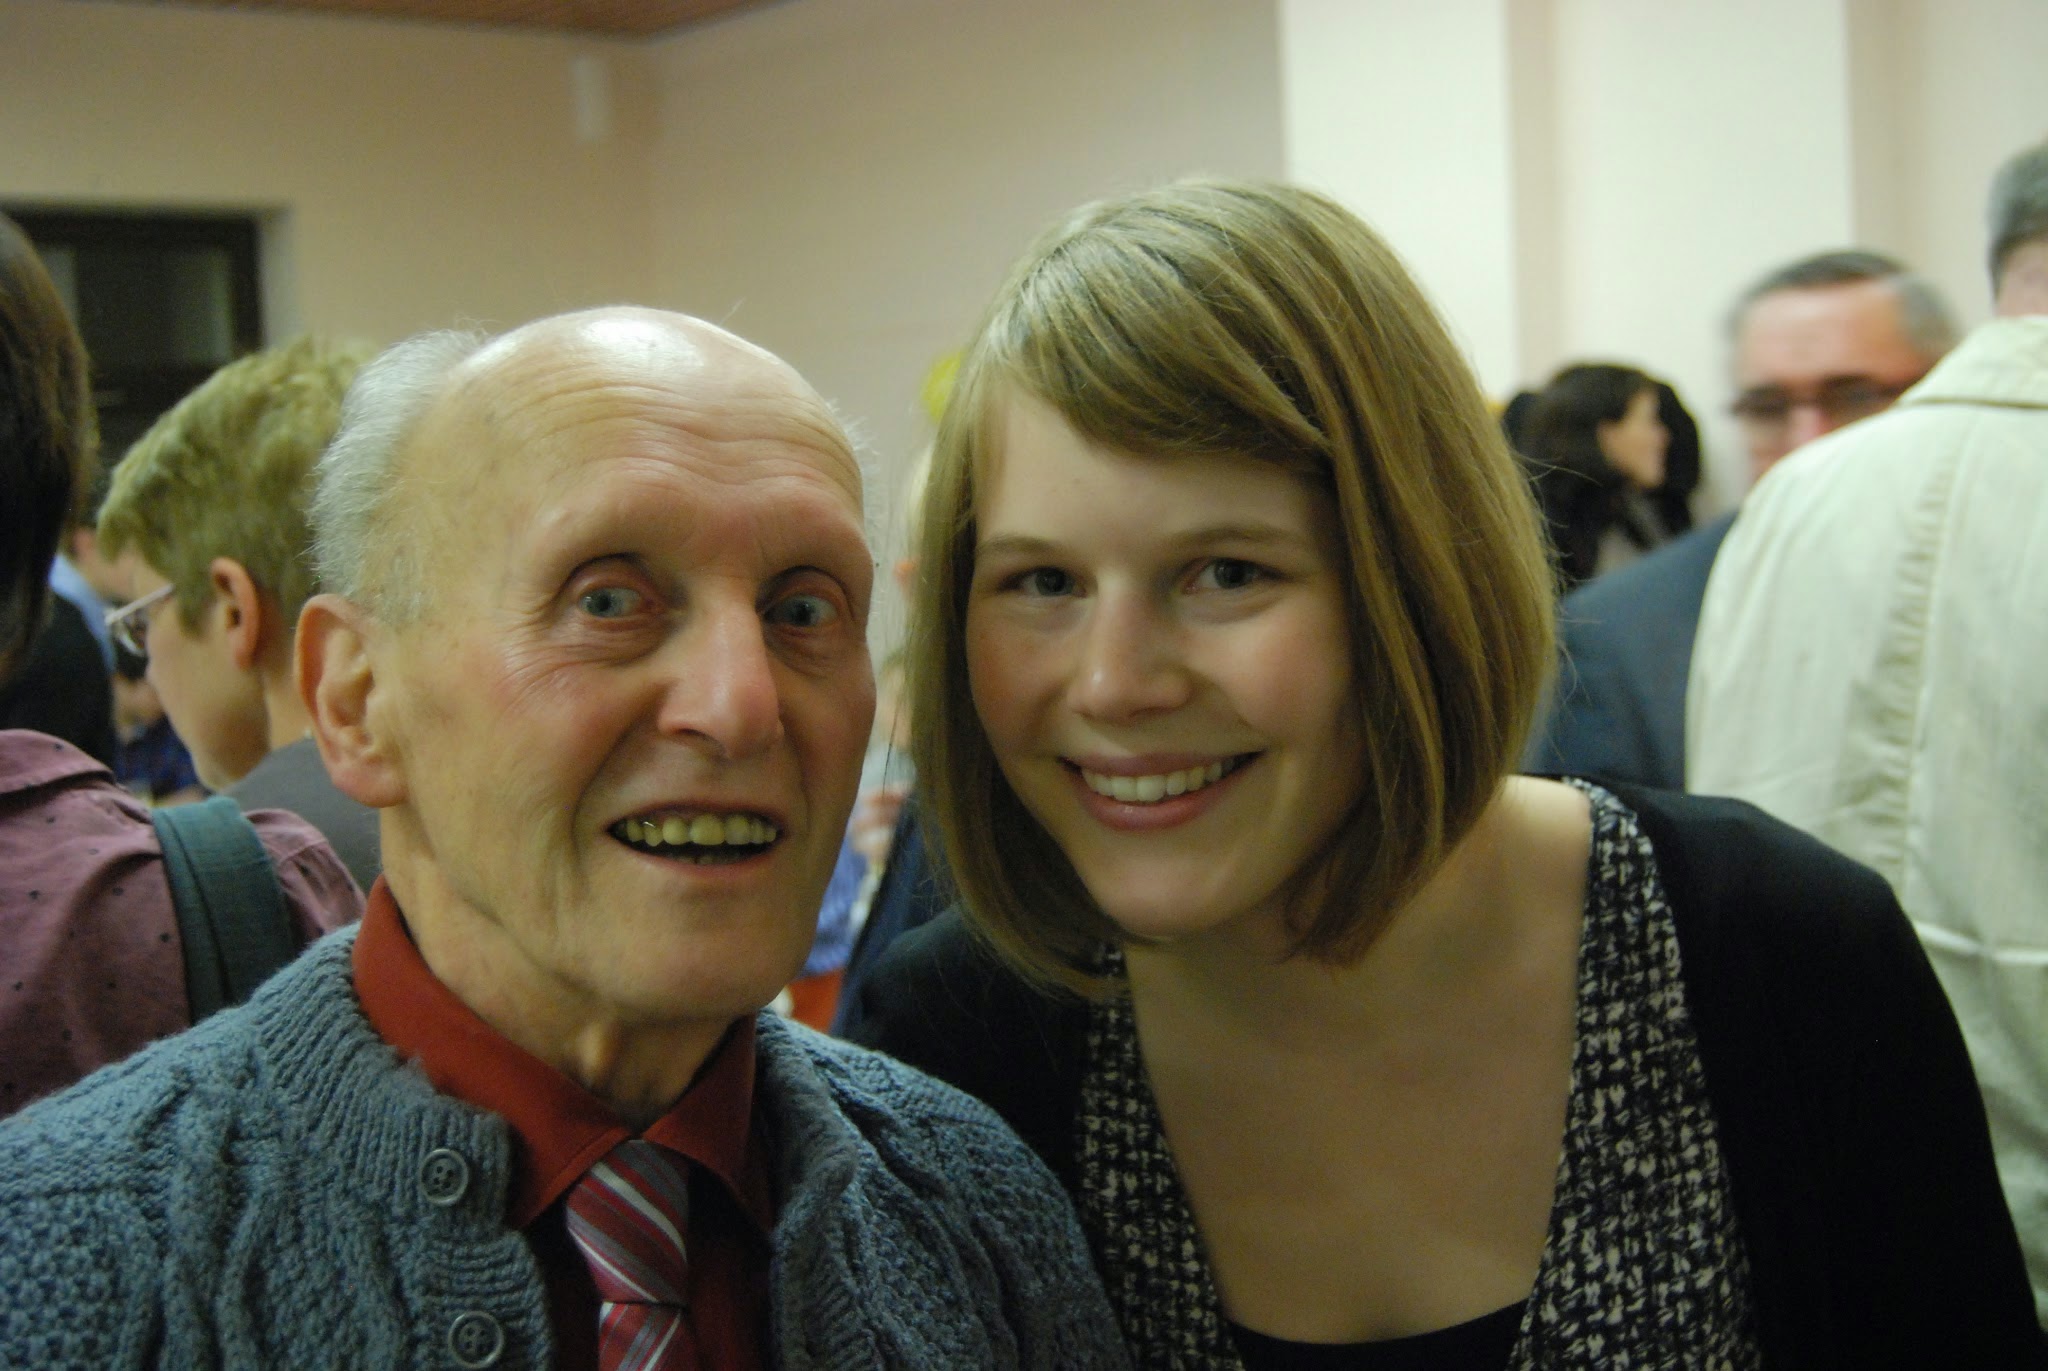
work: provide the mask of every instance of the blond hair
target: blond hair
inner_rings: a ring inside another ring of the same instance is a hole
[[[99,536],[110,557],[132,544],[147,563],[173,585],[183,622],[194,627],[211,600],[209,563],[223,555],[240,563],[258,588],[274,598],[286,623],[295,623],[299,610],[318,588],[308,518],[316,461],[337,428],[344,394],[371,353],[364,345],[303,337],[223,366],[164,415],[131,447],[116,470],[98,521]]]

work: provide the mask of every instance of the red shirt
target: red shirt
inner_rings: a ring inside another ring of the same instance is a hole
[[[602,1101],[558,1070],[511,1043],[477,1016],[432,974],[413,943],[386,882],[380,878],[372,890],[352,957],[355,987],[368,1019],[383,1039],[422,1068],[438,1091],[504,1118],[512,1133],[514,1157],[506,1220],[526,1235],[543,1269],[560,1368],[596,1368],[599,1300],[587,1266],[565,1230],[566,1193],[591,1165],[633,1135]],[[677,1103],[640,1135],[690,1159],[690,1211],[687,1234],[689,1316],[703,1367],[764,1367],[773,1207],[765,1157],[751,1127],[756,1032],[751,1018],[738,1019]]]

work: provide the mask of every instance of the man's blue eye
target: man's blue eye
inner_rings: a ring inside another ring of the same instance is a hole
[[[580,608],[586,613],[601,619],[621,618],[634,613],[641,605],[643,598],[639,592],[623,587],[604,587],[586,592],[579,599]]]
[[[836,620],[838,611],[828,598],[820,595],[799,594],[780,601],[771,607],[768,616],[771,621],[785,627],[800,628],[817,628]]]

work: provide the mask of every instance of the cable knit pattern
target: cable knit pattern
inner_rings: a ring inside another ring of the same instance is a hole
[[[0,1124],[0,1367],[548,1367],[553,1354],[540,1269],[522,1236],[503,1222],[512,1146],[501,1121],[434,1092],[419,1072],[401,1064],[363,1018],[350,984],[351,929],[324,939],[242,1007],[159,1044]],[[970,1367],[1088,1368],[1128,1365],[1066,1199],[1042,1164],[982,1105],[895,1062],[763,1015],[755,1115],[772,1154],[779,1210],[773,1241],[773,1339],[780,1368]]]

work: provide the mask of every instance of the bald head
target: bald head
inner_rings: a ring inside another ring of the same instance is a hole
[[[861,473],[850,444],[825,401],[784,361],[722,328],[686,314],[613,306],[541,319],[493,338],[474,333],[434,332],[399,343],[372,362],[350,393],[336,438],[322,459],[312,519],[322,582],[395,623],[423,614],[446,567],[434,564],[433,549],[448,546],[447,533],[464,522],[480,484],[533,479],[564,429],[601,414],[623,444],[651,440],[659,431],[679,432],[713,445],[745,435],[767,436],[822,454],[857,502],[861,499]]]

